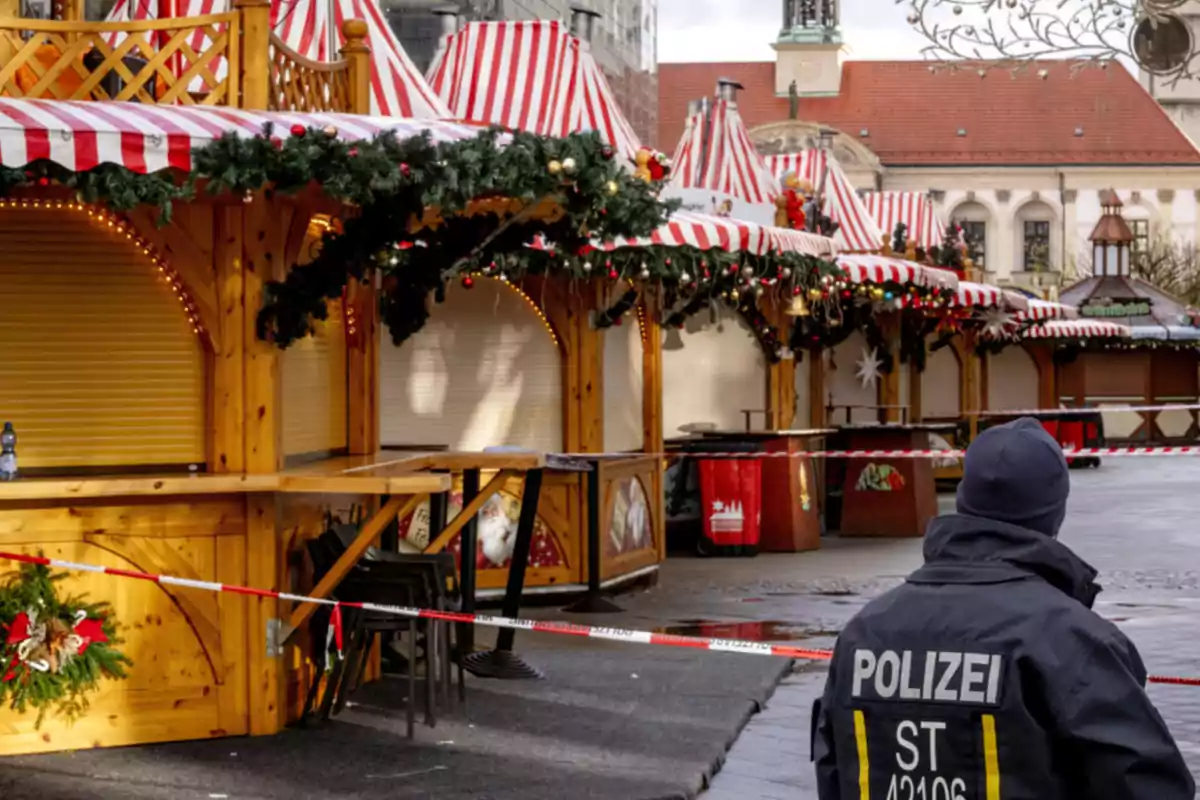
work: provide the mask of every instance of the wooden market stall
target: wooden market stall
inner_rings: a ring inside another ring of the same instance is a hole
[[[365,23],[345,21],[343,60],[317,63],[291,50],[272,27],[268,3],[243,0],[231,11],[202,17],[99,23],[7,19],[0,26],[11,59],[0,68],[5,195],[0,201],[0,237],[7,255],[0,273],[6,311],[0,325],[0,358],[20,379],[0,382],[0,415],[15,428],[18,477],[0,482],[0,547],[115,570],[172,576],[172,583],[72,572],[61,590],[107,602],[131,665],[124,680],[103,681],[89,696],[90,710],[73,725],[52,712],[39,727],[37,715],[0,710],[0,755],[273,732],[295,718],[315,673],[305,650],[309,606],[227,590],[233,586],[327,597],[386,528],[471,474],[492,476],[459,515],[436,514],[429,549],[445,548],[503,487],[529,478],[536,487],[552,461],[539,453],[379,453],[379,299],[371,282],[315,286],[320,306],[281,316],[280,299],[294,283],[312,292],[306,260],[320,261],[356,212],[342,201],[356,190],[294,180],[298,162],[356,168],[359,152],[407,146],[435,174],[454,147],[497,148],[466,125],[430,120],[372,117],[372,65]],[[147,64],[74,62],[78,47],[60,66],[82,80],[63,83],[27,60],[40,42],[79,41],[81,49],[111,54],[110,38],[133,44]],[[327,513],[367,510],[352,543],[319,582],[313,580],[304,545],[327,528]],[[408,228],[355,231],[389,242],[430,228],[420,202],[428,189],[392,158],[372,160],[397,185]],[[557,324],[576,355],[564,372],[576,374],[598,350],[580,306],[564,306]],[[577,442],[597,440],[587,412],[600,396],[590,389],[564,425]],[[471,216],[472,198],[433,213]],[[209,41],[203,56],[183,58],[187,41]],[[25,67],[35,72],[31,99],[15,73]],[[179,185],[194,178],[201,187],[193,199]],[[561,514],[552,496],[541,514]],[[117,95],[140,103],[99,103]],[[132,209],[117,215],[101,202]]]

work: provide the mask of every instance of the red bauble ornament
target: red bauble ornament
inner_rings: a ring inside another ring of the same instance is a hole
[[[357,148],[351,148],[348,152],[348,156],[352,158],[356,157],[360,154]]]
[[[614,149],[608,145],[603,145],[600,152],[602,157],[606,160],[610,160],[614,157],[615,153]]]
[[[793,290],[793,295],[795,296],[799,296],[803,290],[799,287],[795,287]]]
[[[403,176],[407,178],[411,175],[411,170],[410,166],[406,163],[402,162],[399,166],[400,171]]]
[[[608,273],[608,277],[615,280],[619,277],[618,273],[616,269],[610,269]]]
[[[50,185],[50,180],[46,177],[42,177],[38,179],[38,186],[45,187]]]
[[[760,283],[762,286],[766,286],[770,285],[770,280],[765,277],[760,279]]]
[[[672,262],[670,258],[666,258],[663,263],[667,266],[670,266]]]
[[[272,136],[269,141],[273,146],[276,150],[281,150],[283,146],[283,141],[280,137]]]
[[[299,137],[306,135],[307,130],[304,126],[299,124],[294,124],[296,125],[291,126],[290,131],[292,136]]]
[[[474,279],[470,276],[464,276],[462,279],[461,284],[464,288],[468,289],[472,288],[474,284]]]

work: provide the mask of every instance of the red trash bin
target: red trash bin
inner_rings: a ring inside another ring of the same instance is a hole
[[[703,555],[756,555],[760,541],[761,493],[761,462],[756,459],[700,459],[699,465],[703,529],[698,550]]]

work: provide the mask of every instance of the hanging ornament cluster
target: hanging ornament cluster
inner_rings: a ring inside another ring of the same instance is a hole
[[[0,587],[0,625],[3,629],[0,645],[0,701],[21,714],[32,708],[38,712],[37,726],[51,709],[73,720],[87,708],[88,695],[96,691],[102,678],[123,679],[132,662],[116,648],[121,642],[109,607],[73,598],[61,599],[54,584],[66,576],[52,575],[46,566],[26,564]]]

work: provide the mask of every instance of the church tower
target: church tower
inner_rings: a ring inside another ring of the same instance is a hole
[[[1143,70],[1140,74],[1141,82],[1192,142],[1200,146],[1200,78],[1185,77],[1173,84],[1169,75],[1156,75]],[[1178,17],[1186,28],[1187,33],[1171,31],[1174,26],[1167,26],[1163,33],[1165,49],[1190,57],[1200,45],[1200,0],[1186,0],[1179,7],[1170,9],[1170,13]],[[1135,53],[1138,49],[1136,41],[1134,45]]]
[[[774,47],[776,52],[775,91],[778,96],[787,96],[794,81],[799,97],[836,95],[840,89],[842,38],[839,26],[838,0],[783,0],[783,14],[782,27]]]

